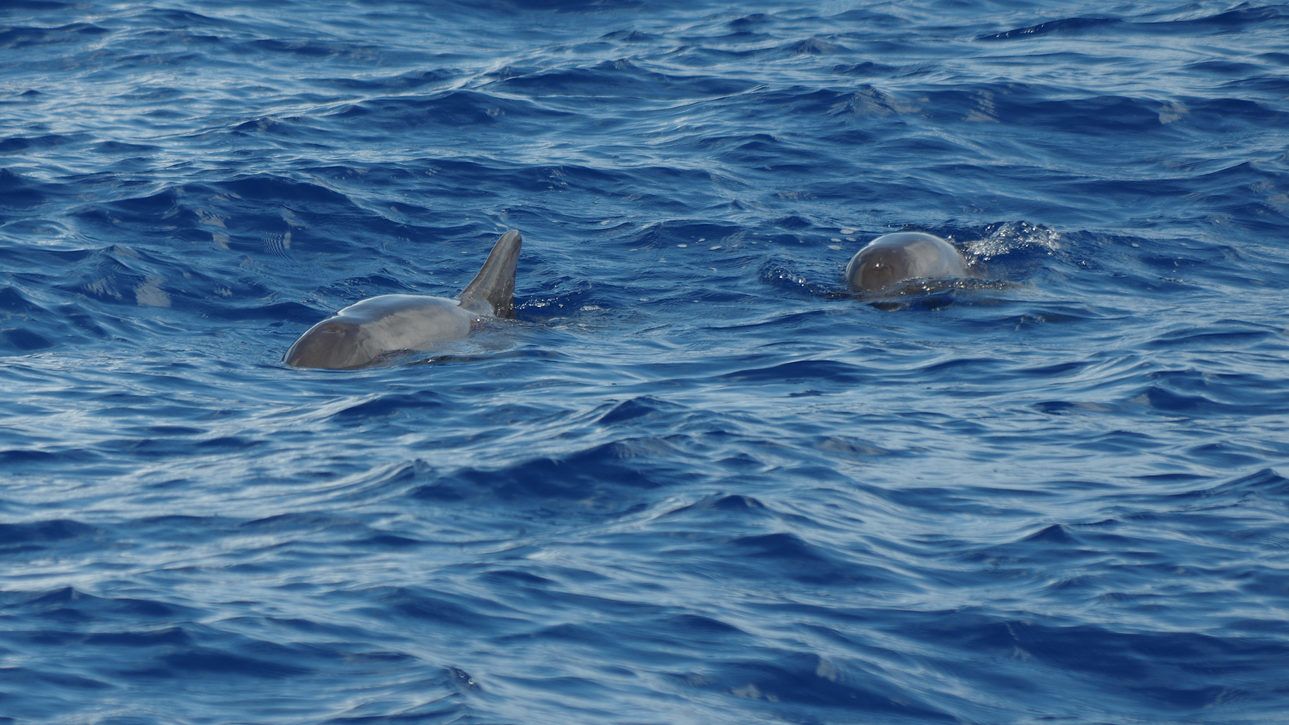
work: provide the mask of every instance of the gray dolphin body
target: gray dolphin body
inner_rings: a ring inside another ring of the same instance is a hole
[[[440,297],[398,294],[377,296],[355,303],[309,329],[289,348],[283,360],[287,365],[298,368],[351,369],[371,365],[398,353],[428,350],[441,343],[464,338],[487,318],[513,318],[513,297],[516,265],[523,239],[517,230],[510,230],[500,237],[478,274],[456,300]]]
[[[852,292],[864,294],[899,293],[902,284],[919,279],[947,279],[967,277],[969,273],[966,261],[956,248],[940,237],[920,232],[902,232],[879,236],[854,255],[847,266],[845,274],[848,286]]]

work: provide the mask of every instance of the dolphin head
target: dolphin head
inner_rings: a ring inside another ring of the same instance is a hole
[[[888,291],[911,277],[912,260],[910,252],[906,248],[893,246],[876,246],[870,245],[855,255],[847,266],[846,275],[848,286],[852,291],[874,293]]]
[[[374,357],[367,351],[365,331],[353,321],[333,317],[316,324],[297,340],[286,353],[284,362],[291,367],[304,368],[346,369],[359,367],[370,363]]]
[[[898,292],[902,284],[917,279],[943,279],[967,276],[968,272],[965,261],[959,252],[946,241],[936,236],[920,232],[899,232],[878,237],[853,256],[846,269],[847,284],[851,292],[873,294]]]

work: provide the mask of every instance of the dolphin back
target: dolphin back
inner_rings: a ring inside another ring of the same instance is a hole
[[[514,317],[514,293],[516,266],[522,243],[520,231],[512,229],[504,233],[496,242],[489,256],[476,276],[464,289],[459,298],[460,306],[471,311],[503,318]]]

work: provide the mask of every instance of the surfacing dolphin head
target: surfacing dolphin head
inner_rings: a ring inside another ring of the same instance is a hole
[[[845,273],[848,287],[852,292],[867,294],[894,293],[899,291],[902,284],[916,279],[939,279],[965,277],[968,273],[965,259],[951,244],[937,236],[920,232],[901,232],[881,236],[869,243],[850,260]]]
[[[339,317],[333,317],[317,324],[293,344],[286,354],[284,362],[292,367],[303,368],[346,369],[361,367],[370,363],[374,356],[369,350],[367,333],[359,323]]]

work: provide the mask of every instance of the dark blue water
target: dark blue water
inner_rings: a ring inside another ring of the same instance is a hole
[[[598,0],[326,3],[5,1],[0,26],[0,720],[104,723],[390,721],[477,723],[642,722],[1271,722],[1289,714],[1289,5],[1261,2],[1063,3],[645,2]],[[339,307],[382,292],[454,295],[475,273],[497,232],[524,231],[517,318],[415,362],[346,373],[288,370],[280,357],[301,331]],[[947,236],[982,268],[984,282],[879,307],[840,295],[844,262],[871,237],[904,228]]]

